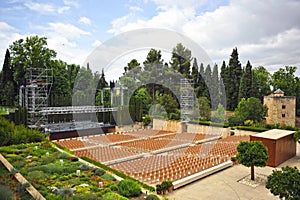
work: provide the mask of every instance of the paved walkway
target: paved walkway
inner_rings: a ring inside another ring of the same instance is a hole
[[[250,169],[242,165],[236,165],[195,182],[183,187],[178,189],[167,195],[168,200],[220,200],[218,199],[227,200],[278,200],[279,198],[272,195],[265,187],[265,183],[262,183],[256,187],[249,186],[239,182],[237,182],[250,174]],[[284,166],[297,166],[300,170],[300,156],[298,150],[297,156],[283,163],[276,168],[280,168]],[[274,168],[270,167],[266,167],[262,168],[256,167],[255,169],[255,173],[260,174],[267,176],[271,174]]]

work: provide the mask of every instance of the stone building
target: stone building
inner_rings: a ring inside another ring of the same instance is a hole
[[[268,108],[268,115],[266,118],[266,123],[269,124],[277,124],[290,126],[295,127],[296,117],[296,97],[294,96],[284,96],[284,92],[282,90],[278,89],[273,93],[268,96],[264,96],[264,103]]]

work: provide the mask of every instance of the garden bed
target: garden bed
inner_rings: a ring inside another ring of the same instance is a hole
[[[14,167],[16,171],[21,173],[47,200],[56,199],[110,199],[111,196],[115,199],[127,199],[118,194],[118,181],[112,176],[106,173],[103,169],[93,168],[87,165],[80,163],[77,158],[60,152],[54,148],[47,142],[37,143],[15,145],[3,147],[0,147],[0,152]]]

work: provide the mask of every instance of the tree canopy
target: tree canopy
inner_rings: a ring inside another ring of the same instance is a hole
[[[238,154],[236,158],[238,159],[241,164],[247,167],[251,167],[251,180],[254,180],[255,177],[254,172],[254,166],[261,167],[267,166],[266,165],[266,164],[268,157],[268,150],[263,144],[261,141],[250,141],[252,142],[241,141],[237,148]]]

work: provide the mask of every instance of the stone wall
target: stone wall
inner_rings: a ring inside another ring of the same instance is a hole
[[[202,125],[192,124],[187,123],[187,132],[190,133],[197,133],[214,134],[222,136],[223,138],[228,136],[229,134],[230,136],[230,128],[226,128],[209,126]],[[181,122],[175,121],[168,121],[157,119],[153,119],[153,130],[162,130],[176,132],[178,133],[182,131]]]

